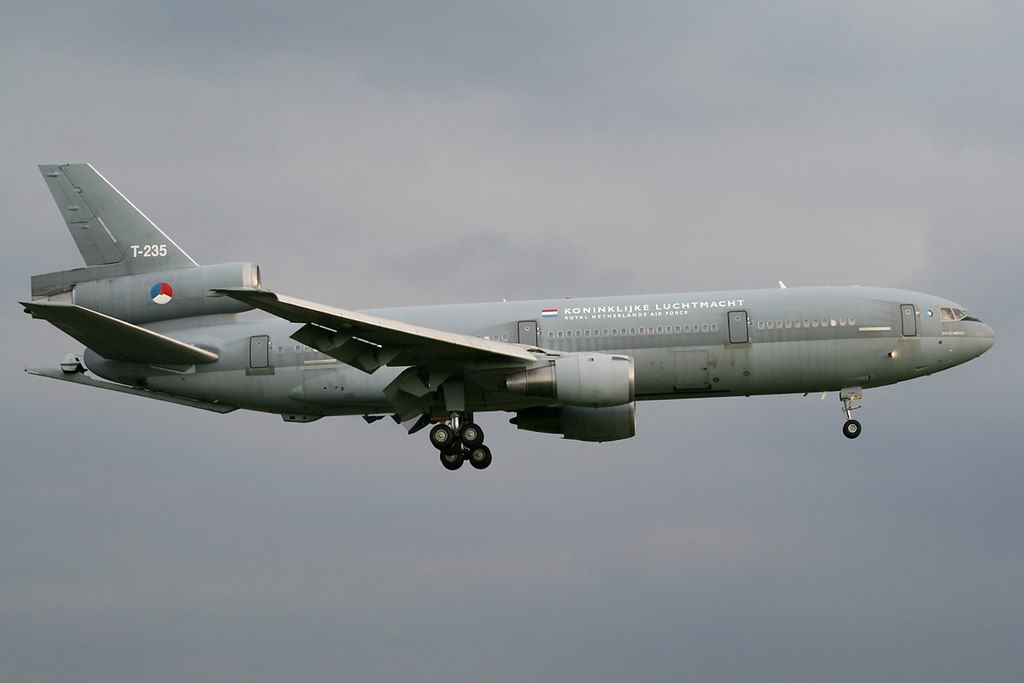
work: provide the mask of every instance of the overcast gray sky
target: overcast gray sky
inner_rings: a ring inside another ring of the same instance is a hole
[[[1024,184],[1024,9],[999,2],[707,3],[517,3],[0,2],[0,342],[5,350],[0,426],[0,679],[23,681],[517,681],[521,680],[1018,681],[1024,666],[1024,497],[1019,425]],[[482,417],[496,461],[488,472],[445,472],[424,440],[390,424],[338,418],[300,426],[255,413],[218,416],[60,385],[22,374],[25,364],[54,364],[77,343],[19,311],[31,275],[82,264],[34,165],[88,160],[201,263],[252,259],[275,290],[350,308],[554,296],[857,283],[914,288],[958,300],[996,329],[998,345],[978,361],[929,378],[865,393],[862,439],[843,440],[838,400],[796,396],[642,404],[635,439],[597,446],[515,431],[501,414]]]

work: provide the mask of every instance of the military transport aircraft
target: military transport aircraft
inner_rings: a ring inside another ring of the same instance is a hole
[[[85,261],[84,268],[33,276],[25,312],[48,321],[86,346],[84,354],[69,354],[58,368],[27,368],[32,374],[222,413],[240,408],[279,414],[287,422],[304,423],[335,415],[361,415],[368,423],[389,416],[413,433],[430,426],[429,439],[447,470],[456,470],[467,460],[479,470],[488,467],[492,457],[473,413],[508,410],[516,427],[595,443],[633,437],[637,402],[643,400],[837,391],[846,418],[842,433],[851,440],[862,432],[852,413],[864,390],[942,371],[981,355],[994,344],[994,331],[954,301],[912,291],[854,286],[794,288],[465,304],[364,311],[345,310],[275,293],[263,288],[259,266],[250,263],[198,264],[88,164],[40,165],[40,170]],[[257,308],[275,317],[260,319],[237,315]]]

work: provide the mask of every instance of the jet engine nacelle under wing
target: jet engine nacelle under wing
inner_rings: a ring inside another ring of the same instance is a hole
[[[635,402],[624,405],[594,408],[571,406],[533,408],[520,411],[510,422],[523,430],[547,433],[561,434],[567,439],[594,442],[614,441],[633,437],[635,433]]]
[[[597,407],[620,406],[634,401],[635,387],[634,361],[630,356],[593,353],[584,353],[559,357],[543,366],[514,374],[506,378],[505,387],[510,393],[553,398],[563,405]]]

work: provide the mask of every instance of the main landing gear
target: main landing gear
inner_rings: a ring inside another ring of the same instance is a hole
[[[843,410],[847,418],[842,429],[844,436],[849,439],[855,439],[861,434],[862,428],[860,422],[852,418],[852,411],[860,408],[854,404],[862,398],[861,389],[859,388],[844,389],[840,391],[840,399],[843,405]]]
[[[485,469],[491,464],[492,458],[490,449],[483,444],[484,434],[480,426],[472,422],[471,415],[454,413],[447,422],[436,424],[429,432],[430,443],[439,451],[441,464],[447,469],[453,471],[459,469],[467,459],[475,469]]]

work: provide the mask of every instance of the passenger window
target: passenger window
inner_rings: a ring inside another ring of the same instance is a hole
[[[844,319],[840,318],[839,321],[838,320],[840,326],[846,326],[846,319]]]
[[[629,334],[631,335],[635,335],[636,333],[636,329],[634,328],[629,328]]]
[[[689,334],[691,331],[691,325],[687,324],[683,326],[683,329],[684,333]]]
[[[810,320],[804,319],[803,322],[803,326],[804,328],[808,328],[811,327]]]
[[[702,332],[707,332],[708,330],[708,324],[702,324],[701,329]]]
[[[837,325],[837,320],[835,319],[831,319],[830,323],[832,327],[836,327]]]
[[[764,321],[758,321],[757,323],[757,327],[759,330],[763,330],[765,328],[765,324]]]
[[[676,325],[675,327],[675,331],[677,334],[682,332],[682,327],[679,325]]]
[[[713,331],[717,331],[718,327],[719,326],[715,323],[712,323],[711,326],[711,330]]]
[[[792,327],[792,321],[790,320],[786,320],[785,323],[785,328],[787,329],[791,329]]]
[[[815,328],[819,327],[820,323],[819,319],[812,319],[811,322],[812,327]]]
[[[849,320],[849,324],[850,326],[854,326],[856,323],[854,318],[850,318]]]

